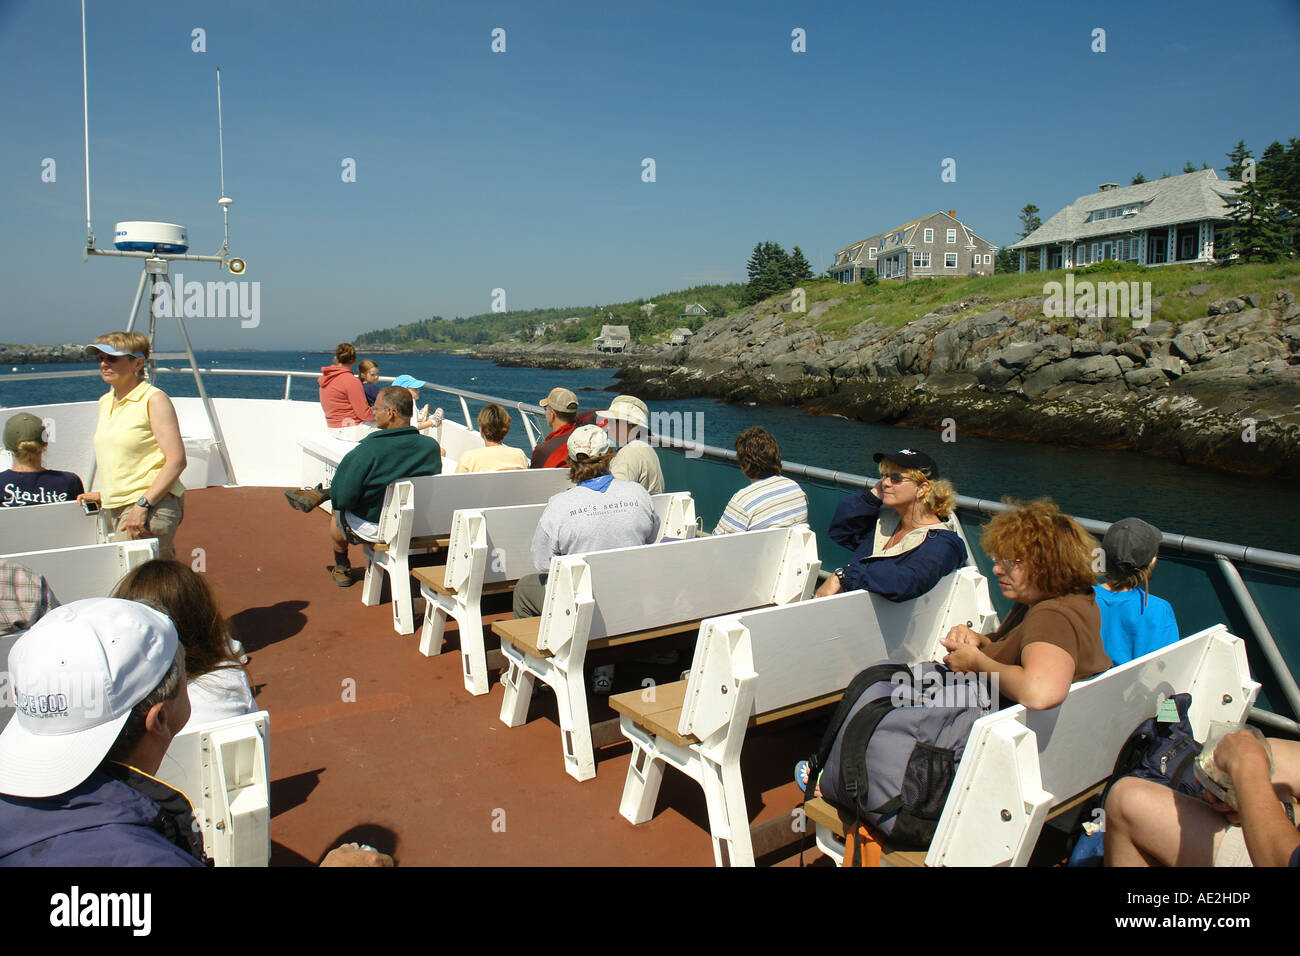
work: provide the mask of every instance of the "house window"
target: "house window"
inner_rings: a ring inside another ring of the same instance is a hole
[[[957,266],[957,253],[946,253],[944,267],[947,268],[951,268],[955,269]]]
[[[931,252],[913,252],[913,268],[918,268],[929,269],[931,266]]]
[[[992,265],[992,254],[983,254],[983,264],[988,265]]]
[[[877,260],[877,247],[869,247],[869,260]]]
[[[1091,244],[1090,261],[1095,262],[1100,261],[1100,244],[1095,242]]]
[[[946,229],[946,243],[951,244],[956,243],[956,234],[957,230],[954,228]]]
[[[934,242],[934,232],[933,228],[925,228],[923,234],[923,241],[928,244]]]

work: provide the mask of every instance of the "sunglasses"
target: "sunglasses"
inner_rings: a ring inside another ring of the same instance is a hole
[[[888,480],[894,484],[900,484],[906,481],[915,481],[915,479],[909,477],[899,472],[893,472],[881,476],[881,481]]]
[[[1020,566],[1024,563],[1024,559],[1017,559],[1003,558],[991,555],[990,557],[994,565],[1001,565],[1006,571],[1011,571]]]

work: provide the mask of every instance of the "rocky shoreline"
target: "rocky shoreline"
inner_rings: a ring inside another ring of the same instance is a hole
[[[83,344],[62,344],[60,345],[0,345],[0,365],[24,365],[69,363],[87,361]]]
[[[549,346],[487,346],[472,353],[503,365],[555,368],[617,367],[622,389],[648,400],[707,396],[738,402],[790,405],[879,423],[1037,442],[1132,450],[1231,472],[1300,479],[1300,303],[1292,291],[1210,302],[1206,316],[1177,324],[1156,320],[1142,330],[1121,329],[1105,318],[1047,319],[1042,296],[997,304],[985,300],[952,303],[899,328],[887,329],[868,319],[836,338],[813,328],[811,322],[839,300],[817,303],[808,315],[791,313],[788,297],[706,324],[684,347],[638,346],[618,356]]]

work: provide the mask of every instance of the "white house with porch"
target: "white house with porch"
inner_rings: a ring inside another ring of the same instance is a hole
[[[1108,259],[1147,265],[1214,261],[1215,229],[1229,222],[1229,203],[1241,183],[1220,179],[1214,169],[1197,171],[1125,187],[1104,182],[1095,193],[1082,196],[1053,216],[1038,229],[1008,248],[1019,251],[1019,272],[1026,272],[1028,251],[1037,250],[1040,270],[1081,267]]]

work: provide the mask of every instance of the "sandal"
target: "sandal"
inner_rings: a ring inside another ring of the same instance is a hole
[[[801,760],[795,765],[794,772],[794,779],[800,790],[806,794],[808,792],[808,788],[810,765],[808,760]]]

